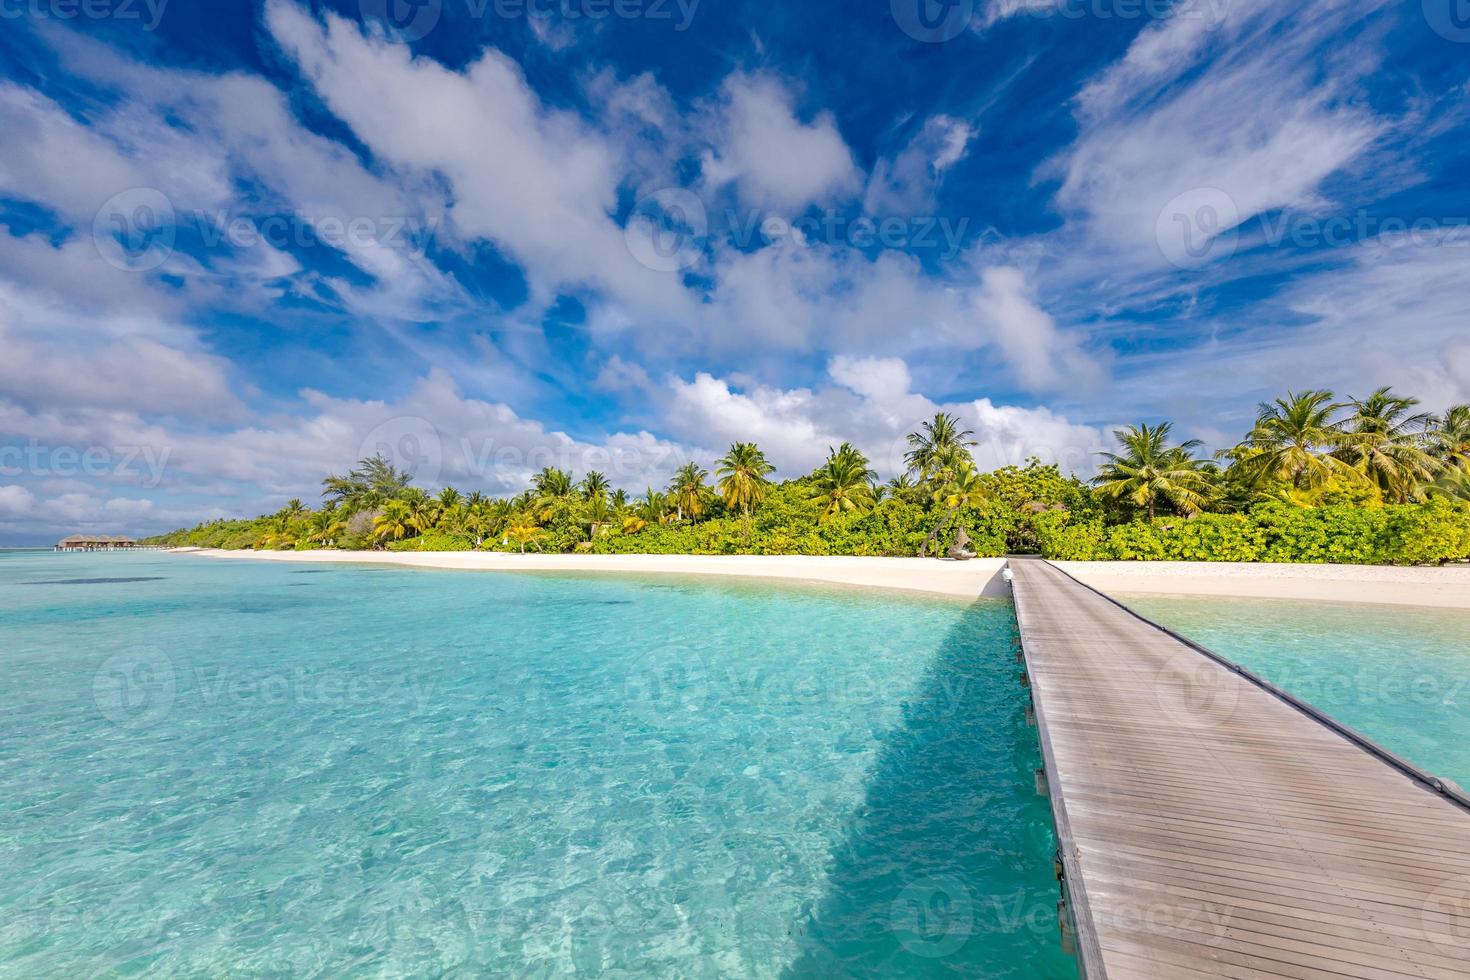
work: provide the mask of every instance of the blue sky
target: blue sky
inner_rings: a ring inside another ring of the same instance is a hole
[[[756,439],[787,477],[813,468],[831,445],[850,438],[891,473],[905,432],[935,410],[957,411],[977,433],[986,466],[1042,455],[1084,474],[1115,424],[1163,418],[1216,446],[1247,428],[1255,402],[1290,388],[1328,386],[1347,396],[1389,383],[1437,409],[1470,399],[1469,19],[1456,1],[1283,3],[1258,0],[975,0],[776,4],[705,0],[370,0],[221,4],[167,0],[11,0],[0,13],[0,543],[44,542],[76,530],[143,533],[316,497],[321,476],[381,448],[430,484],[513,493],[542,465],[603,470],[629,490],[660,483],[685,459],[709,460],[735,439]]]

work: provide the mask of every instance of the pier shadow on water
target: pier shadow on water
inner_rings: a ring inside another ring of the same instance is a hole
[[[787,978],[975,976],[992,977],[1076,977],[1076,962],[1060,950],[1056,922],[1057,885],[1052,875],[1053,836],[1049,805],[1035,791],[1033,773],[1042,764],[1035,731],[1024,722],[1024,696],[1014,655],[1016,628],[1011,610],[982,599],[942,642],[898,725],[881,746],[862,807],[850,817],[846,838],[833,855],[825,894],[803,919],[798,953],[785,972]]]

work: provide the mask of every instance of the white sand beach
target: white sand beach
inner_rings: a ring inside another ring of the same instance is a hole
[[[1344,565],[1183,562],[1055,562],[1057,566],[1099,591],[1121,595],[1132,593],[1244,597],[1428,606],[1470,610],[1470,565],[1462,564],[1443,567],[1411,567]]]
[[[978,597],[1007,598],[1010,591],[1001,575],[1006,559],[984,558],[966,562],[902,558],[783,556],[527,555],[475,552],[266,552],[177,549],[187,553],[231,559],[342,563],[364,563],[458,570],[623,573],[730,576],[793,580],[921,592],[964,598]],[[1087,584],[1106,592],[1251,597],[1429,606],[1470,609],[1470,564],[1438,568],[1331,565],[1281,565],[1236,563],[1133,562],[1057,562],[1059,566]]]
[[[1001,575],[1005,559],[978,559],[966,562],[911,558],[865,558],[805,556],[582,555],[469,552],[426,552],[422,553],[314,551],[302,552],[193,550],[193,554],[225,558],[289,561],[367,563],[431,568],[507,572],[515,571],[625,573],[726,576],[793,580],[920,592],[966,598],[978,597],[1009,598],[1009,590]]]

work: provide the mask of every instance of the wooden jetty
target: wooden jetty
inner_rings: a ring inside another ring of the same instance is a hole
[[[1056,822],[1064,929],[1070,929],[1081,971],[1087,978],[1279,977],[1470,978],[1470,800],[1453,784],[1422,771],[1252,674],[1143,618],[1042,560],[1012,560],[1010,568],[1032,706],[1045,761],[1044,782]]]

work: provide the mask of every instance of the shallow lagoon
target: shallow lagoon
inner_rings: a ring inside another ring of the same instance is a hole
[[[1424,769],[1470,787],[1470,612],[1443,608],[1258,599],[1118,594],[1118,598],[1136,611],[1249,668],[1280,687],[1305,700]]]
[[[1022,716],[1010,606],[810,587],[659,579],[512,575],[222,561],[155,554],[78,556],[0,555],[0,613],[5,629],[0,725],[0,973],[14,975],[279,973],[297,975],[468,973],[709,976],[1073,976],[1074,966],[1056,947],[1049,811],[1031,783],[1040,755]]]

